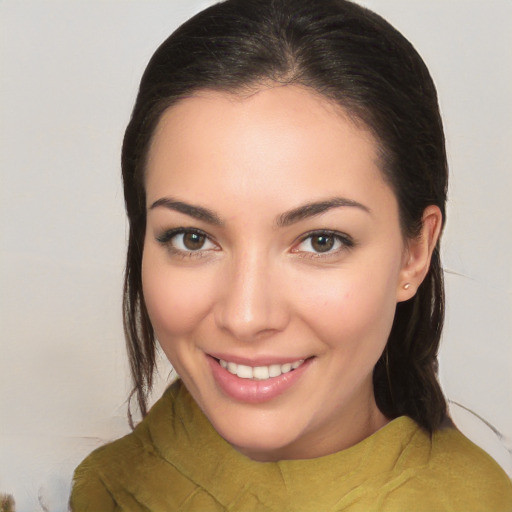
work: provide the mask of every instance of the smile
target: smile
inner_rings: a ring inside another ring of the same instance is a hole
[[[265,380],[285,374],[300,367],[305,362],[304,358],[291,363],[279,364],[273,364],[266,366],[258,366],[254,367],[227,361],[220,359],[219,364],[230,373],[244,379]]]
[[[315,356],[286,361],[282,359],[278,362],[274,357],[255,362],[257,366],[251,365],[249,360],[240,360],[235,364],[228,355],[207,355],[207,361],[210,367],[214,381],[221,392],[237,402],[257,404],[272,400],[283,394],[298,383],[314,362]],[[262,363],[271,363],[266,365]]]

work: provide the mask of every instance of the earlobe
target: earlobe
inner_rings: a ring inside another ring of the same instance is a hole
[[[438,206],[430,205],[424,211],[422,219],[422,226],[420,234],[415,238],[408,240],[403,266],[399,278],[397,290],[397,302],[405,301],[411,298],[415,295],[418,288],[423,281],[429,269],[432,255],[440,235],[443,222],[442,214]]]

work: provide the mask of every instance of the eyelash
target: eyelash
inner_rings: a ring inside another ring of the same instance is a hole
[[[181,235],[194,234],[206,238],[204,239],[214,245],[216,245],[208,234],[203,231],[196,228],[187,228],[182,227],[168,230],[156,237],[156,240],[163,245],[174,255],[181,257],[203,257],[207,251],[214,250],[217,249],[204,249],[200,248],[197,250],[185,250],[175,247],[172,242],[177,236]]]
[[[345,250],[349,250],[355,246],[354,240],[347,234],[331,230],[316,230],[307,233],[300,237],[299,241],[290,252],[297,254],[301,252],[301,257],[312,258],[323,258],[331,256]],[[156,237],[156,240],[163,245],[174,255],[182,257],[204,257],[206,253],[212,250],[219,250],[210,248],[206,249],[200,248],[196,250],[185,250],[175,247],[172,242],[178,235],[196,234],[212,244],[217,245],[208,234],[201,230],[196,228],[187,228],[181,227],[168,230]],[[340,246],[333,250],[330,248],[324,252],[320,252],[300,250],[296,248],[309,239],[313,239],[315,237],[334,238],[334,243],[338,242]]]
[[[294,248],[291,252],[298,253],[302,253],[302,257],[311,258],[324,258],[335,255],[342,251],[352,249],[355,245],[354,240],[347,234],[336,231],[323,229],[325,230],[317,230],[309,232],[301,236],[299,243],[295,245],[295,247],[299,246],[310,239],[310,245],[315,237],[320,237],[333,238],[335,243],[338,242],[340,246],[333,250],[332,248],[325,252],[305,251],[301,251]]]

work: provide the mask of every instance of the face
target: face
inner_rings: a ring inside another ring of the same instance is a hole
[[[372,381],[373,368],[385,348],[403,281],[407,249],[400,228],[396,198],[380,172],[376,144],[369,132],[354,123],[341,109],[315,93],[296,86],[263,88],[247,96],[205,91],[176,104],[163,115],[154,136],[146,168],[147,224],[142,270],[145,302],[160,345],[196,401],[219,433],[238,450],[258,461],[318,457],[351,446],[388,422],[375,405]]]

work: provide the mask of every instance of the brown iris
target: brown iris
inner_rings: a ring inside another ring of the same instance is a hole
[[[322,253],[331,250],[334,245],[335,240],[333,236],[327,235],[314,235],[311,240],[311,244],[313,248],[316,252]]]
[[[185,233],[183,236],[183,243],[186,248],[191,251],[198,250],[202,248],[205,242],[205,236],[197,233]]]

